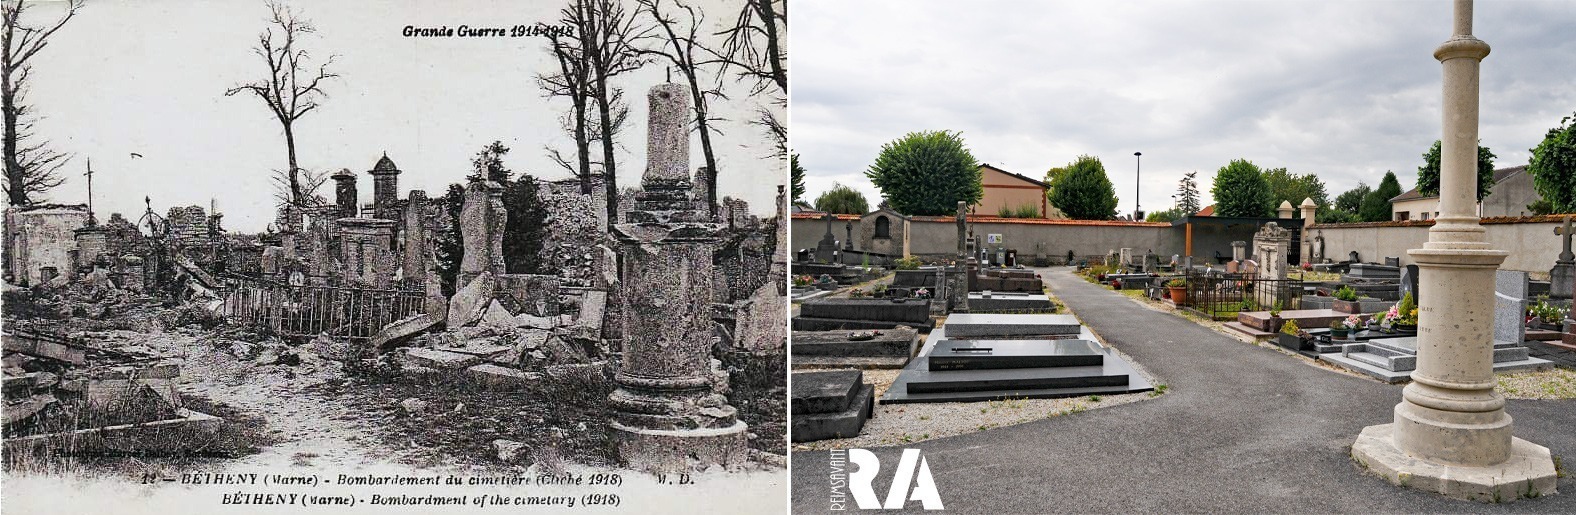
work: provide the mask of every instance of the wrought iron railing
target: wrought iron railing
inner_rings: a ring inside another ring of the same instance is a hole
[[[1178,305],[1214,319],[1235,319],[1237,314],[1246,311],[1270,311],[1275,309],[1288,310],[1300,309],[1300,301],[1303,290],[1302,280],[1257,278],[1240,274],[1186,274],[1185,278],[1187,282],[1185,297]]]
[[[372,289],[341,286],[297,286],[231,275],[224,278],[227,286],[222,292],[223,302],[220,314],[235,323],[266,325],[282,335],[296,337],[311,337],[320,334],[357,340],[370,338],[389,323],[424,312],[425,294],[419,290]]]

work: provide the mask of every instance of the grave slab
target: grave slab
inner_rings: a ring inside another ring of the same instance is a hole
[[[867,384],[863,384],[858,387],[858,392],[843,410],[832,413],[794,413],[791,424],[791,441],[796,442],[806,442],[838,438],[849,438],[857,436],[868,419],[874,416],[874,386]]]
[[[861,370],[833,370],[829,371],[797,372],[792,375],[791,413],[796,417],[801,414],[824,413],[835,413],[843,411],[858,394],[863,376]]]
[[[1097,366],[1103,364],[1104,350],[1098,343],[1085,340],[944,340],[937,343],[927,358],[928,369],[932,371]]]
[[[1080,333],[1081,325],[1075,316],[1058,314],[982,314],[965,313],[952,315],[945,321],[946,333],[957,339],[1001,338],[1018,339],[1013,337],[1032,336],[1075,335]]]

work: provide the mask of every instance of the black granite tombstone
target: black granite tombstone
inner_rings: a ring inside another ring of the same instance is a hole
[[[1083,340],[943,340],[937,343],[928,357],[928,369],[933,371],[948,370],[973,370],[1083,366],[1094,366],[1103,364],[1104,354],[1094,342]]]

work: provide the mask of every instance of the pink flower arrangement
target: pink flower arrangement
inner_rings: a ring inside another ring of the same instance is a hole
[[[1349,316],[1344,320],[1344,325],[1350,328],[1356,328],[1362,325],[1363,322],[1361,318],[1354,314]]]

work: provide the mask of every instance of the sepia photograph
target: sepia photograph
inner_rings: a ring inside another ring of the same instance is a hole
[[[1084,1],[982,2],[793,0],[791,121],[791,512],[1127,513],[1576,513],[1576,311],[1576,256],[1571,252],[1576,187],[1576,4],[1568,1]]]
[[[4,513],[280,513],[316,509],[342,513],[787,513],[787,16],[782,0],[318,1],[296,0],[4,0],[0,42],[6,206],[4,218]]]

